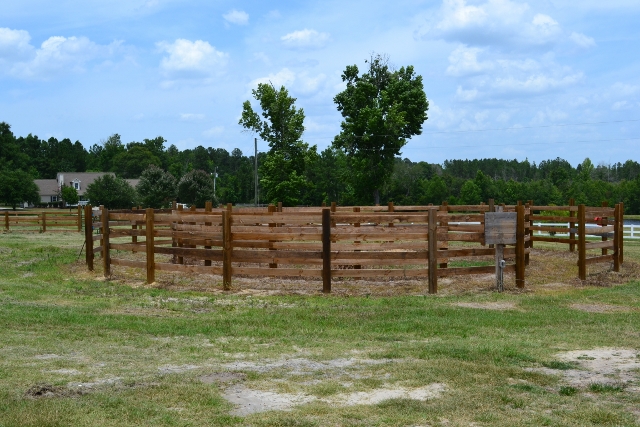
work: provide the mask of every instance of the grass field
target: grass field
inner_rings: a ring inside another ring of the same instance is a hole
[[[144,285],[141,272],[116,271],[113,280],[102,280],[100,271],[89,274],[78,256],[83,239],[79,233],[43,234],[0,233],[0,426],[214,426],[635,426],[640,424],[640,283],[636,280],[640,246],[626,243],[625,273],[594,272],[587,281],[601,286],[584,286],[577,279],[574,259],[550,245],[538,245],[529,267],[526,291],[492,292],[491,277],[461,278],[456,282],[441,282],[438,296],[425,296],[426,285],[386,286],[378,284],[370,291],[349,292],[348,284],[336,284],[336,294],[320,295],[321,282],[294,284],[295,293],[260,284],[222,294],[217,278],[204,276],[180,279],[161,277],[155,286]]]

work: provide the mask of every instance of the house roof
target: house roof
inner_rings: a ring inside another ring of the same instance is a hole
[[[79,196],[85,193],[87,187],[92,183],[98,178],[108,174],[115,175],[111,172],[59,172],[56,179],[60,185],[61,184],[72,186],[72,182],[80,182],[80,188],[78,191]],[[62,183],[61,180],[65,180]]]
[[[50,196],[58,194],[58,185],[56,179],[36,179],[34,181],[38,187],[40,196]]]

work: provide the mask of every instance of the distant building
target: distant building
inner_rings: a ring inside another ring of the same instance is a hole
[[[81,203],[87,201],[84,196],[87,188],[92,183],[98,178],[108,174],[115,176],[113,172],[58,172],[56,179],[39,179],[34,181],[39,188],[39,191],[41,204],[54,204],[61,201],[60,194],[60,190],[63,185],[72,187],[77,190]],[[127,182],[134,187],[139,183],[140,179],[126,179]]]

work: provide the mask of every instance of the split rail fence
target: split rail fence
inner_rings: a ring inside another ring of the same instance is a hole
[[[148,283],[155,282],[155,271],[184,272],[218,275],[222,276],[223,289],[230,289],[233,277],[277,277],[322,279],[324,292],[330,292],[333,278],[381,279],[386,278],[415,278],[428,279],[428,292],[437,293],[438,277],[473,274],[491,274],[497,271],[496,265],[486,259],[496,256],[496,248],[485,244],[485,214],[498,208],[491,203],[487,205],[396,206],[371,207],[283,208],[277,205],[266,208],[212,208],[210,204],[203,210],[94,210],[89,206],[85,207],[86,261],[89,269],[93,271],[95,255],[101,255],[105,277],[110,277],[112,268],[117,266],[145,269]],[[621,205],[614,208],[590,208],[575,206],[576,237],[562,240],[580,247],[580,277],[586,276],[586,266],[593,263],[613,261],[616,271],[622,261]],[[501,206],[498,210],[517,213],[516,229],[503,231],[515,235],[515,244],[504,246],[505,272],[515,272],[515,285],[520,288],[525,287],[525,268],[533,241],[548,241],[533,235],[533,220],[545,220],[532,213],[551,208],[518,204],[514,206]],[[586,225],[591,222],[601,226],[597,233],[605,241],[587,243]],[[588,252],[597,249],[604,253],[587,258]],[[571,213],[574,207],[564,207]]]
[[[4,221],[4,229],[9,232],[12,228],[19,231],[32,231],[41,232],[62,231],[66,232],[73,231],[82,232],[83,216],[83,210],[82,206],[78,206],[77,211],[60,209],[54,210],[30,211],[5,211],[0,214]]]

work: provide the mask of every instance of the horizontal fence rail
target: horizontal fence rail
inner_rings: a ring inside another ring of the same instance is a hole
[[[43,232],[62,231],[66,232],[73,231],[81,232],[83,223],[83,208],[78,206],[77,210],[55,210],[51,209],[38,211],[34,210],[16,211],[8,211],[0,212],[0,214],[3,219],[5,231],[15,230],[16,231],[28,231]]]

